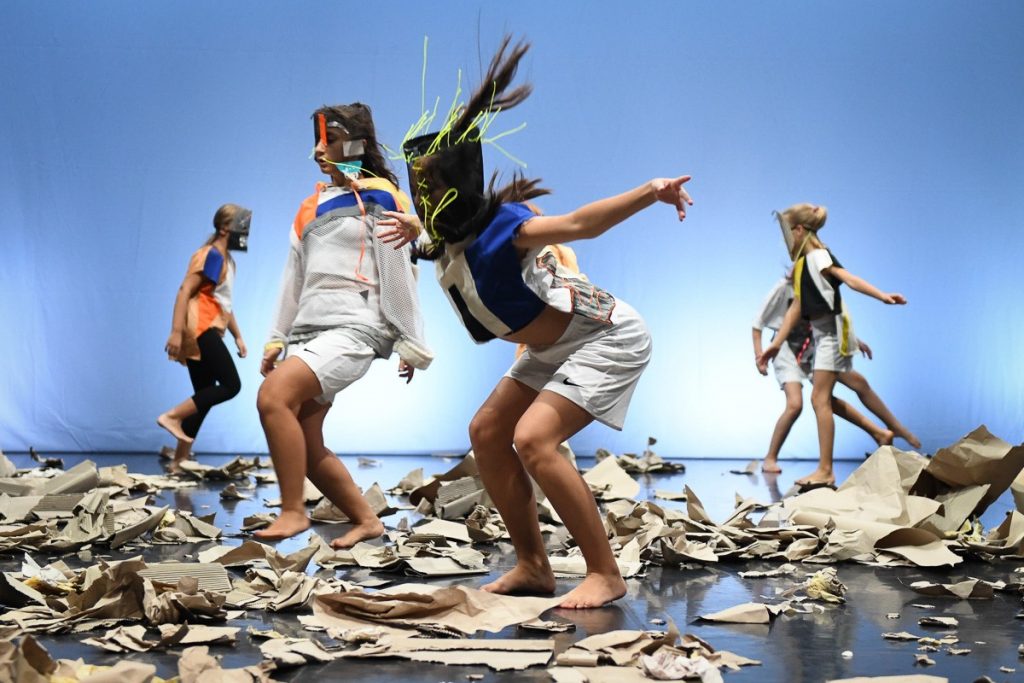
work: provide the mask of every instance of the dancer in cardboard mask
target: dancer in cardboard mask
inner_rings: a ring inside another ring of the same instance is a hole
[[[265,346],[261,369],[266,378],[258,394],[258,408],[282,495],[282,513],[268,528],[255,532],[256,537],[273,540],[289,537],[306,530],[311,523],[304,507],[303,485],[306,477],[352,521],[352,529],[331,544],[342,549],[383,534],[384,528],[339,458],[324,445],[323,423],[339,392],[363,376],[374,360],[399,353],[399,376],[411,382],[415,368],[426,368],[433,357],[424,340],[414,269],[408,248],[399,250],[381,244],[376,230],[385,211],[408,210],[409,202],[386,163],[376,137],[370,109],[362,103],[322,108],[314,113],[314,162],[333,182],[317,184],[315,193],[301,203],[290,233],[291,244],[270,339]]]
[[[782,345],[778,354],[771,362],[776,380],[785,396],[786,404],[774,427],[768,450],[762,464],[762,471],[768,474],[782,472],[777,458],[793,425],[802,412],[803,404],[802,390],[804,381],[812,381],[814,352],[813,331],[809,321],[800,319]],[[752,336],[755,365],[763,351],[762,335],[764,329],[780,330],[785,314],[795,297],[793,289],[793,271],[791,267],[784,277],[779,280],[766,297],[753,322]],[[879,446],[891,444],[895,435],[892,430],[878,426],[847,402],[833,395],[832,402],[833,413],[865,431]],[[866,397],[870,388],[861,374],[853,370],[838,375],[837,382],[846,384]],[[873,352],[864,341],[858,338],[857,345],[862,354],[871,360]],[[767,369],[757,365],[760,373],[767,376]]]
[[[856,391],[862,403],[898,437],[905,439],[915,448],[922,446],[916,436],[900,423],[863,378],[853,373],[853,356],[858,347],[852,324],[839,289],[842,284],[890,305],[905,305],[906,301],[902,294],[884,292],[845,269],[819,239],[818,232],[824,227],[827,217],[827,208],[804,203],[792,206],[777,215],[790,256],[794,260],[793,277],[794,298],[774,339],[757,359],[758,369],[765,374],[769,361],[777,356],[786,340],[802,319],[809,321],[812,329],[814,347],[812,403],[818,427],[819,461],[817,470],[795,482],[805,487],[834,486],[833,462],[834,432],[833,390],[836,382],[840,381]]]
[[[485,190],[481,145],[488,143],[487,130],[496,112],[514,107],[529,96],[530,85],[510,86],[528,44],[511,46],[507,37],[493,59],[482,83],[464,106],[454,108],[439,132],[419,136],[403,144],[417,214],[388,213],[394,230],[381,236],[403,245],[425,231],[424,257],[436,260],[437,279],[462,323],[475,341],[482,343],[495,338],[528,345],[470,422],[469,435],[483,481],[510,533],[517,555],[517,566],[483,589],[498,593],[553,593],[556,585],[540,531],[529,475],[538,482],[579,546],[587,565],[586,579],[562,598],[561,607],[573,608],[597,607],[623,596],[626,590],[590,489],[572,464],[558,455],[557,446],[595,420],[621,430],[632,394],[652,352],[649,332],[639,314],[627,304],[559,264],[548,245],[596,237],[654,203],[666,203],[681,221],[691,200],[683,185],[690,177],[656,178],[624,193],[587,204],[566,215],[537,215],[525,202],[547,193],[535,181],[517,177],[500,189],[493,178]]]
[[[232,308],[232,292],[236,266],[229,251],[246,251],[252,212],[234,204],[225,204],[218,209],[213,218],[214,232],[203,247],[196,251],[190,260],[186,275],[178,291],[172,315],[172,329],[164,348],[169,358],[187,366],[194,391],[192,396],[159,416],[156,422],[176,438],[176,448],[169,470],[179,472],[181,463],[189,458],[192,445],[206,416],[211,408],[236,396],[241,388],[239,376],[230,354],[223,341],[225,330],[229,330],[235,339],[239,357],[244,358],[248,353]]]

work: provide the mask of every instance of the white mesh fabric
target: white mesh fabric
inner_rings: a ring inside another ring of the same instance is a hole
[[[395,348],[406,362],[420,369],[426,368],[434,357],[423,339],[423,322],[419,307],[416,271],[411,262],[409,246],[398,250],[376,239],[375,231],[381,208],[373,204],[370,212],[364,218],[357,207],[340,208],[319,216],[303,228],[301,240],[292,230],[291,249],[286,266],[275,320],[270,337],[271,341],[285,342],[311,332],[350,325],[357,325],[378,330],[383,337],[396,340]],[[340,191],[328,187],[321,194],[321,202]]]
[[[378,268],[381,275],[380,292],[384,317],[397,334],[395,349],[404,361],[419,369],[426,369],[434,357],[424,339],[422,314],[420,310],[417,286],[418,269],[411,262],[411,248],[407,245],[395,250],[391,245],[381,243],[374,234],[373,241]]]
[[[279,293],[278,302],[268,340],[269,343],[286,343],[299,307],[298,304],[304,281],[301,245],[293,229],[290,233],[290,247],[283,274]]]
[[[380,309],[378,272],[374,254],[374,243],[367,225],[376,222],[371,219],[366,221],[346,210],[335,210],[318,217],[303,229],[301,240],[292,232],[292,247],[285,270],[275,321],[270,334],[271,341],[284,341],[306,333],[350,325],[357,325],[377,329],[386,337],[386,324]],[[360,262],[360,244],[366,249]]]

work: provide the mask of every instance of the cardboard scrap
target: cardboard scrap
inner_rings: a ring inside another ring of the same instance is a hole
[[[993,584],[979,579],[972,578],[953,584],[940,584],[928,581],[918,581],[910,584],[909,588],[918,593],[929,596],[950,597],[961,599],[991,599],[994,594]]]
[[[629,453],[624,454],[616,458],[619,465],[625,471],[632,474],[663,473],[670,473],[685,472],[685,465],[680,462],[665,460],[650,448],[658,442],[654,437],[648,437],[647,446],[639,456]],[[604,449],[598,449],[596,453],[596,460],[600,462],[607,458],[615,458],[613,454]]]
[[[546,664],[552,656],[555,643],[551,640],[526,640],[488,639],[474,640],[458,638],[452,639],[411,638],[401,640],[391,645],[382,655],[412,660],[453,665],[485,665],[497,671],[518,670]]]
[[[699,656],[692,659],[686,652],[676,651],[672,648],[662,648],[653,655],[645,655],[641,657],[642,668],[645,674],[649,677],[656,680],[677,680],[699,678],[703,681],[710,681],[712,675],[717,674],[718,680],[722,680],[718,670],[708,659]]]
[[[730,469],[729,472],[733,474],[746,475],[756,475],[759,470],[761,463],[759,460],[752,460],[742,469]]]
[[[944,677],[916,674],[912,675],[875,676],[871,677],[858,677],[842,679],[831,679],[826,683],[948,683],[948,679]]]
[[[223,669],[217,659],[209,655],[207,646],[194,646],[185,649],[179,659],[178,668],[180,683],[274,683],[274,679],[270,678],[269,673],[270,667],[265,665],[252,666],[236,669]]]
[[[698,619],[702,621],[725,623],[750,624],[767,624],[781,612],[784,607],[760,603],[749,602],[707,615],[701,615]]]
[[[81,660],[53,660],[45,649],[30,636],[26,636],[19,644],[9,641],[0,641],[0,673],[5,681],[10,680],[19,683],[45,683],[52,680],[57,680],[70,683],[80,681],[116,681],[120,683],[148,683],[153,680],[157,669],[154,665],[131,661],[121,661],[113,666],[97,666],[84,664]]]
[[[186,460],[178,464],[182,474],[197,479],[204,479],[220,481],[226,481],[246,479],[250,471],[261,467],[259,458],[255,457],[250,460],[239,456],[224,465],[217,467],[203,464],[193,460]]]
[[[506,627],[535,619],[544,611],[558,604],[560,598],[513,597],[495,594],[463,586],[446,587],[422,584],[403,584],[383,589],[373,594],[355,590],[339,593],[318,595],[313,602],[313,610],[316,621],[322,625],[351,629],[377,625],[408,632],[425,626],[438,625],[469,636],[479,630],[496,632]]]
[[[606,458],[584,474],[583,478],[599,500],[612,500],[621,499],[632,500],[636,498],[640,490],[640,484],[625,472],[614,458]]]

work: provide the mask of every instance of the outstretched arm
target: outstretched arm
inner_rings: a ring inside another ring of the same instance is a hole
[[[902,294],[896,293],[887,293],[883,292],[863,279],[838,266],[832,266],[823,270],[823,274],[831,274],[854,290],[877,299],[887,304],[897,304],[902,305],[908,303]]]
[[[527,221],[520,228],[513,244],[518,248],[527,249],[596,237],[640,211],[659,201],[675,206],[680,221],[685,218],[687,205],[692,205],[692,200],[683,185],[690,180],[691,176],[681,176],[674,179],[658,178],[625,193],[590,203],[568,214],[557,216],[537,216]]]

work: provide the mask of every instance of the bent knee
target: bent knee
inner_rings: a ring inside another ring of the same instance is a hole
[[[225,391],[225,400],[229,400],[237,396],[241,390],[241,382],[237,380],[233,381],[230,381],[222,385]]]
[[[554,454],[557,458],[557,449],[559,442],[543,434],[537,430],[528,427],[518,426],[513,437],[513,445],[520,459],[528,471],[532,472]]]
[[[272,384],[264,382],[259,389],[257,397],[257,409],[260,415],[263,416],[281,410],[288,410],[289,406],[287,400],[281,392],[275,390]]]
[[[485,451],[490,447],[509,444],[511,440],[511,432],[492,411],[482,411],[473,416],[469,426],[469,436],[474,452]]]

